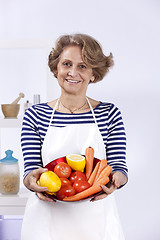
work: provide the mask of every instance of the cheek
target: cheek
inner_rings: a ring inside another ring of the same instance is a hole
[[[65,71],[61,69],[57,69],[57,78],[61,78],[66,76],[66,72]]]
[[[89,80],[90,81],[93,77],[93,71],[92,70],[88,70],[88,73],[87,71],[86,75]]]
[[[85,76],[85,80],[89,83],[93,77],[93,74],[89,73],[88,72]]]

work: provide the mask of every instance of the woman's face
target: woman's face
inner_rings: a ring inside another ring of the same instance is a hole
[[[89,82],[94,80],[93,71],[92,73],[92,68],[88,66],[83,62],[81,48],[78,46],[67,46],[63,51],[60,56],[60,58],[59,62],[57,66],[57,77],[58,81],[63,93],[65,93],[77,95],[82,94],[86,94],[87,89]]]

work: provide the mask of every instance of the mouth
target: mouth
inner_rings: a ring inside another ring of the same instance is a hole
[[[65,79],[68,83],[75,84],[76,84],[82,81],[76,80]]]

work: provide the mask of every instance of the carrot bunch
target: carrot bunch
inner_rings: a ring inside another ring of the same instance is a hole
[[[93,170],[94,156],[94,150],[92,147],[88,147],[86,150],[85,154],[86,162],[86,172],[85,172],[87,179],[91,186],[87,189],[81,192],[69,197],[66,197],[62,200],[65,201],[69,201],[67,202],[74,201],[78,201],[84,199],[97,193],[101,191],[102,190],[101,185],[106,185],[109,181],[109,175],[110,175],[112,171],[112,167],[108,165],[107,164],[107,160],[105,159],[103,159],[97,163]]]

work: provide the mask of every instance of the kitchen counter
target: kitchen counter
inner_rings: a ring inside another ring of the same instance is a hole
[[[23,215],[24,213],[25,208],[29,195],[30,195],[30,191],[25,188],[21,188],[18,194],[6,195],[0,194],[0,215]]]

